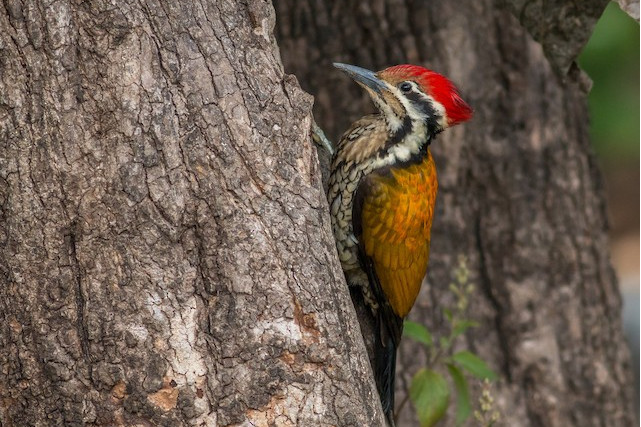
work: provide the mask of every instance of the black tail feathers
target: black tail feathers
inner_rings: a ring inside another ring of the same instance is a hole
[[[377,335],[375,353],[375,376],[382,406],[390,427],[394,427],[394,389],[395,383],[396,353],[397,347],[392,336],[384,325],[380,325],[379,332]]]

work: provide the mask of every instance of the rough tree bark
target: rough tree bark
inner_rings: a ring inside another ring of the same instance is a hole
[[[54,425],[307,425],[380,425],[382,417],[364,347],[335,252],[315,149],[309,137],[312,98],[301,90],[294,78],[284,75],[273,36],[274,12],[270,3],[258,0],[182,2],[151,0],[138,2],[5,0],[0,13],[0,426]]]
[[[355,84],[339,72],[332,71],[331,62],[338,61],[376,69],[400,63],[420,63],[452,77],[476,112],[473,121],[445,133],[433,145],[440,181],[427,283],[411,316],[437,332],[443,323],[435,307],[452,303],[447,288],[459,254],[466,255],[476,289],[469,314],[483,325],[466,335],[466,347],[482,355],[502,377],[493,391],[506,426],[628,426],[636,424],[629,356],[622,337],[619,293],[610,263],[606,235],[607,224],[600,174],[590,149],[587,132],[586,79],[573,63],[606,1],[480,1],[472,2],[393,0],[331,2],[276,0],[278,40],[286,70],[295,74],[316,100],[315,119],[336,139],[352,120],[372,109],[371,102]],[[398,367],[397,401],[402,400],[411,377],[426,361],[420,348],[405,339]],[[400,425],[416,425],[412,411],[403,410]]]

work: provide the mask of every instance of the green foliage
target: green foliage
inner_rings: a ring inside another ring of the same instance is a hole
[[[463,373],[457,365],[449,363],[447,367],[454,384],[457,395],[456,422],[457,426],[462,424],[469,416],[472,410],[471,405],[469,389],[467,382]]]
[[[450,385],[440,371],[448,371],[456,396],[456,425],[462,425],[472,412],[472,407],[469,388],[465,373],[482,380],[495,380],[497,376],[482,359],[468,350],[454,351],[454,345],[459,337],[471,328],[478,326],[476,322],[465,317],[474,286],[469,283],[469,274],[464,257],[460,257],[458,266],[454,272],[454,281],[448,286],[455,298],[454,306],[441,309],[449,327],[449,333],[436,338],[424,325],[409,321],[404,323],[404,335],[422,344],[427,352],[428,358],[427,366],[421,369],[414,377],[410,387],[409,396],[415,408],[422,427],[431,427],[444,417],[449,406],[451,390]]]
[[[613,161],[631,159],[638,163],[639,151],[639,117],[640,113],[639,100],[639,24],[619,8],[616,3],[611,2],[596,25],[592,36],[579,58],[579,63],[593,81],[593,86],[589,96],[589,104],[591,120],[590,131],[594,147],[598,154],[607,160]]]
[[[450,394],[449,385],[443,376],[437,372],[423,367],[414,377],[410,389],[409,394],[417,409],[417,413],[422,427],[428,427],[432,426],[443,417],[448,407]]]
[[[452,360],[474,376],[480,379],[486,379],[495,380],[497,377],[495,373],[491,370],[489,368],[484,361],[479,358],[479,357],[468,351],[461,351],[452,355]]]
[[[428,330],[422,325],[414,322],[408,321],[404,321],[404,335],[409,337],[416,341],[425,345],[429,347],[432,345],[432,337]]]

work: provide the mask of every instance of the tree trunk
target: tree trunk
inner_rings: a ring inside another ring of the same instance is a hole
[[[452,306],[448,285],[460,254],[466,256],[475,288],[469,315],[482,324],[466,333],[465,347],[481,355],[501,377],[492,390],[505,426],[634,426],[633,378],[621,329],[619,293],[609,259],[606,231],[607,223],[600,174],[588,142],[586,96],[589,83],[573,62],[605,5],[605,1],[502,1],[458,2],[446,1],[300,2],[292,0],[276,0],[277,34],[286,70],[298,76],[304,89],[316,96],[315,120],[336,139],[351,121],[372,110],[371,102],[352,81],[330,67],[334,60],[375,69],[401,63],[423,64],[452,78],[476,112],[472,121],[442,134],[432,146],[439,172],[440,185],[431,243],[431,257],[426,284],[410,317],[437,332],[443,332],[441,306]],[[412,375],[427,362],[419,346],[405,338],[398,366],[397,401],[402,401]],[[415,416],[405,406],[398,425],[416,425]]]
[[[273,36],[274,12],[269,2],[254,0],[241,4],[231,1],[180,2],[157,0],[139,2],[6,0],[0,12],[0,363],[0,426],[54,425],[280,425],[380,425],[383,420],[365,350],[336,254],[316,154],[309,137],[312,98],[300,89],[294,77],[284,75]]]

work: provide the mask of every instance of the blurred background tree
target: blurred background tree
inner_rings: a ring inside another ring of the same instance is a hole
[[[604,179],[588,135],[587,93],[591,85],[574,63],[608,4],[607,0],[573,1],[568,0],[451,2],[444,1],[302,2],[279,0],[275,1],[276,31],[286,73],[294,73],[303,88],[315,96],[314,117],[331,138],[337,138],[353,120],[372,110],[371,102],[352,81],[331,70],[333,60],[375,69],[399,63],[414,63],[438,70],[452,79],[475,110],[475,119],[445,135],[431,148],[439,168],[439,197],[433,230],[429,274],[410,319],[444,336],[443,320],[438,309],[451,303],[447,289],[458,255],[465,254],[475,291],[469,314],[480,326],[465,336],[465,347],[482,357],[500,377],[492,393],[502,414],[503,426],[636,426],[631,369],[621,330],[619,287],[611,267],[607,235]],[[414,373],[425,366],[425,358],[415,342],[404,340],[397,365],[397,399],[401,403]],[[399,411],[399,425],[419,425],[411,410]],[[608,375],[596,375],[604,366]]]
[[[610,222],[612,261],[619,277],[624,303],[624,325],[635,361],[633,365],[637,371],[637,394],[639,389],[639,232],[639,148],[640,144],[639,119],[641,111],[639,104],[640,49],[639,38],[639,24],[615,3],[611,2],[596,25],[594,32],[579,58],[580,67],[593,79],[593,86],[589,94],[590,124],[591,141],[603,167]]]

